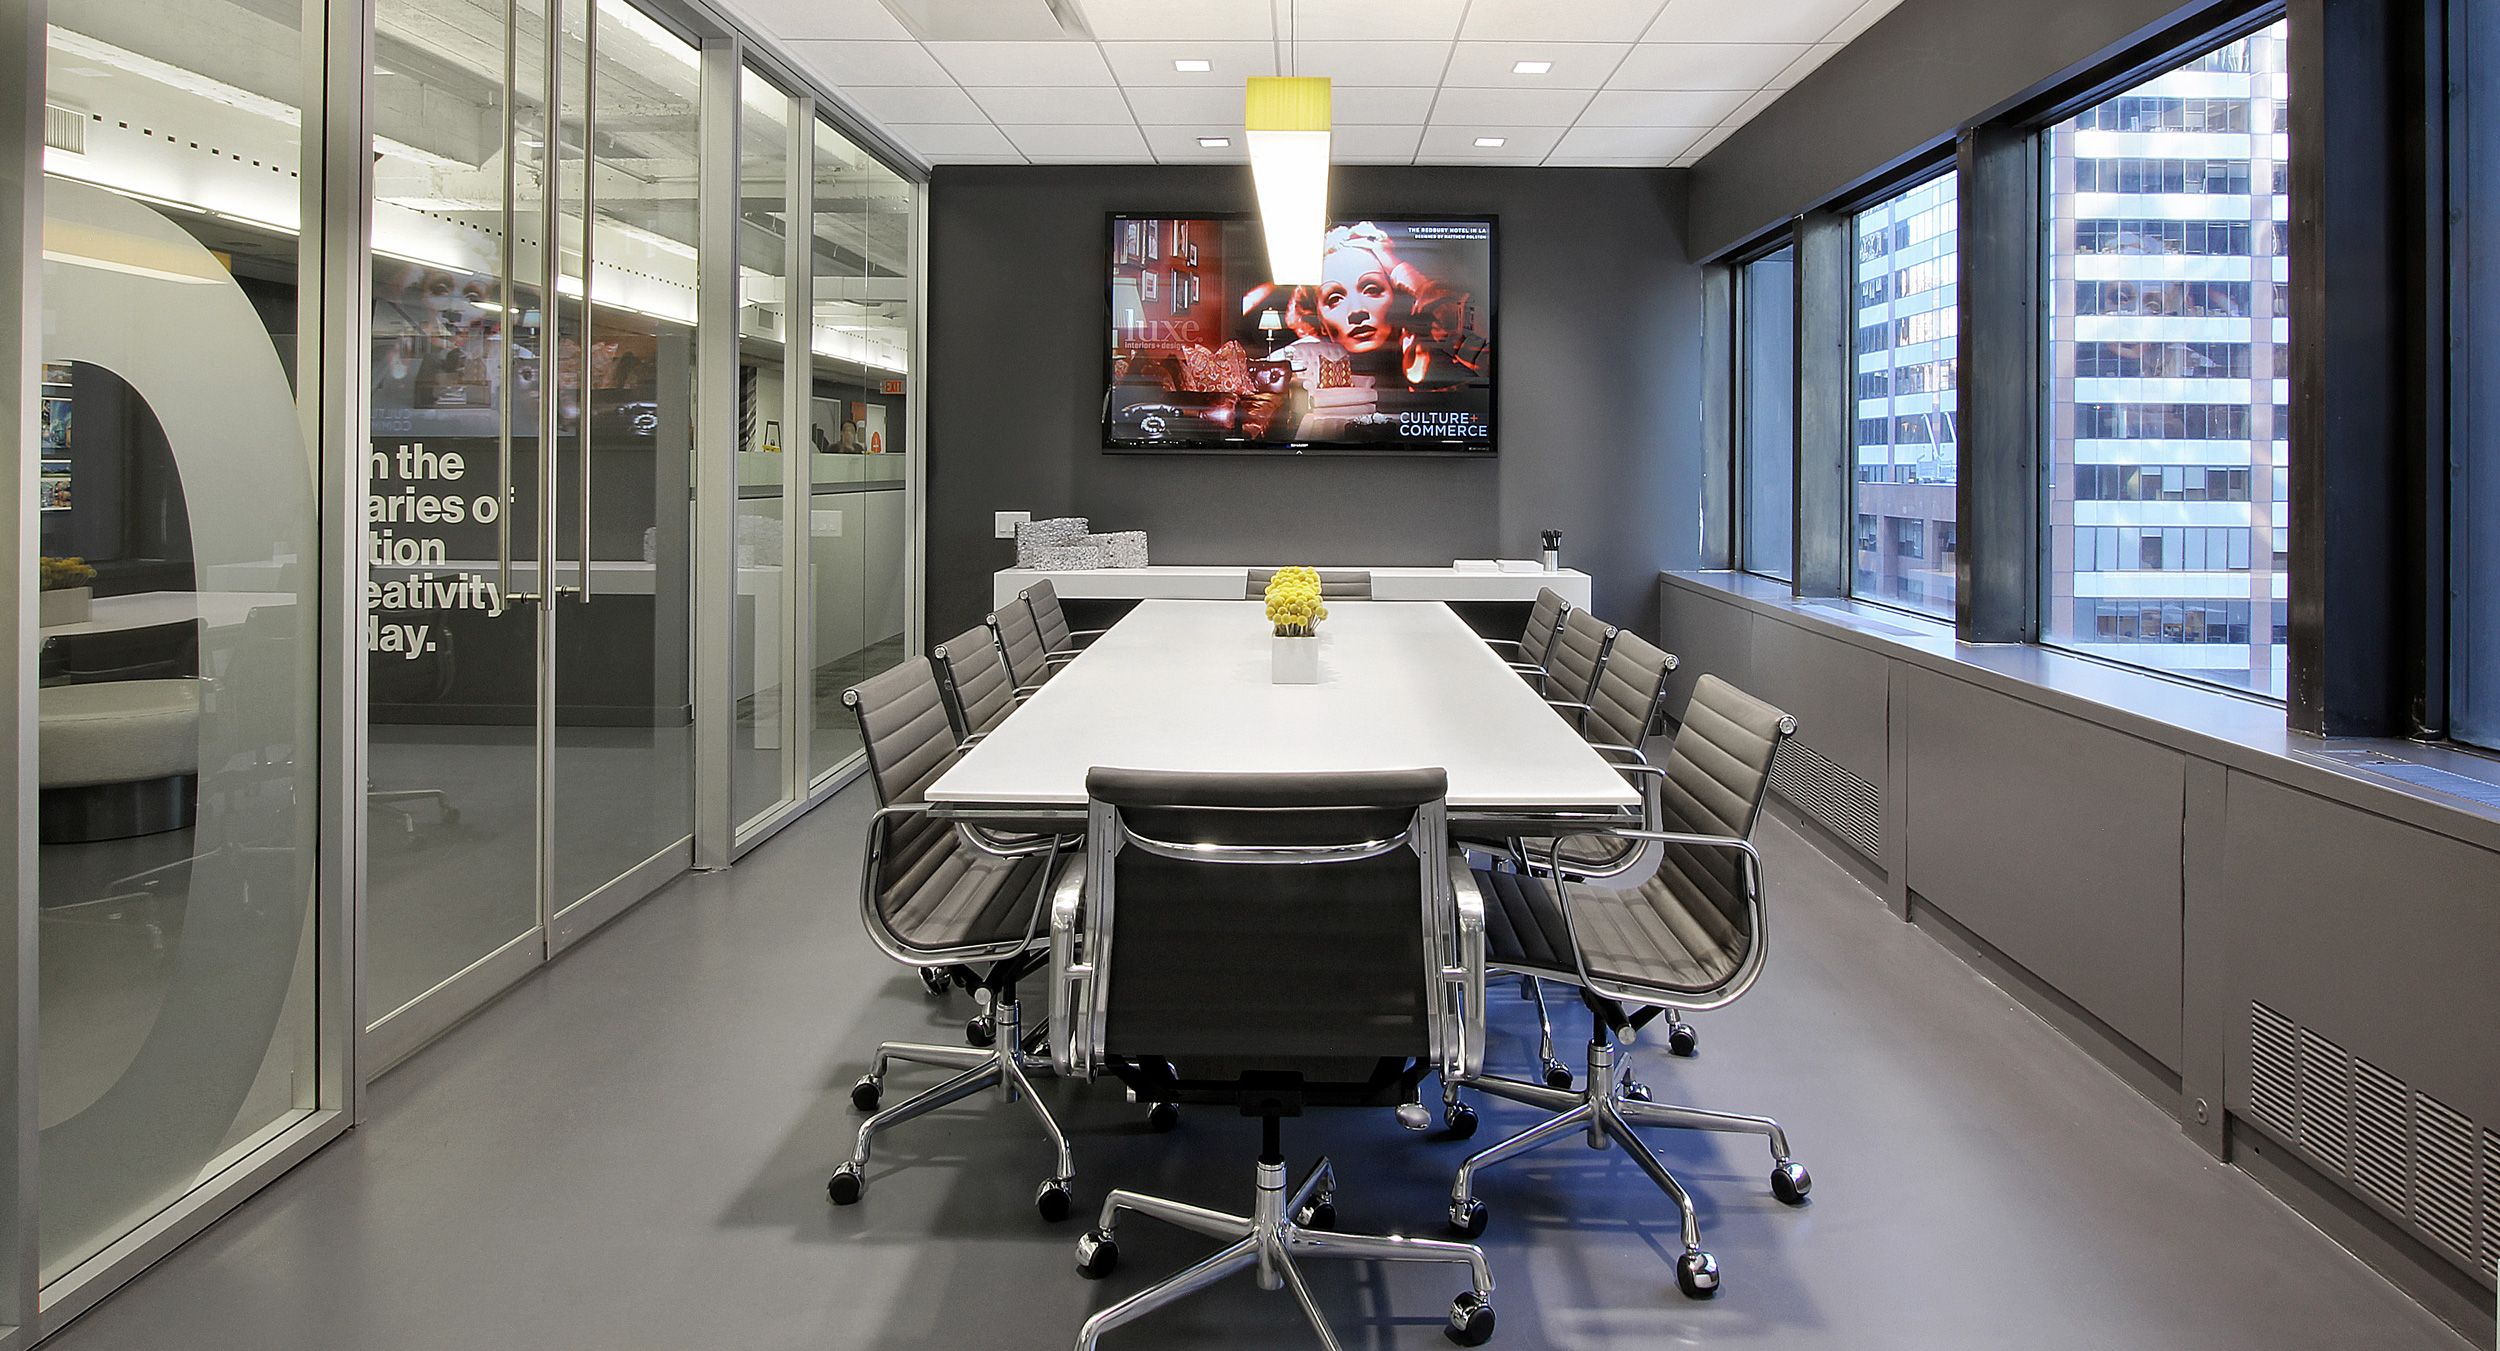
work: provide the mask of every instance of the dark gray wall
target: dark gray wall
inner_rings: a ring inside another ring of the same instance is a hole
[[[1692,170],[1690,237],[1695,257],[1710,257],[1950,139],[1954,133],[2058,84],[2178,22],[2244,5],[2238,0],[1907,0],[1704,157]]]
[[[1566,562],[1592,573],[1599,612],[1640,629],[1653,622],[1655,573],[1698,562],[1699,273],[1683,244],[1684,176],[1679,171],[1337,167],[1331,183],[1334,214],[1497,214],[1497,455],[1486,461],[1384,456],[1160,456],[1102,451],[1108,213],[1255,211],[1246,167],[949,167],[936,170],[930,192],[927,571],[929,635],[939,639],[977,621],[990,605],[992,571],[1013,563],[1012,544],[992,537],[993,511],[1087,515],[1099,530],[1147,529],[1156,562],[1445,564],[1455,557],[1533,557],[1543,528],[1564,530]]]

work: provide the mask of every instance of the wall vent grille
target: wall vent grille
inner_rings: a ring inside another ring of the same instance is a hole
[[[76,110],[53,104],[45,104],[44,145],[49,148],[80,154],[85,153],[88,116]]]
[[[1792,738],[1777,748],[1769,775],[1769,783],[1781,796],[1873,861],[1880,857],[1882,812],[1880,790],[1876,785]]]
[[[2500,1285],[2500,1131],[2484,1128],[2456,1109],[2259,1002],[2251,1002],[2248,1120],[2295,1148],[2488,1284]]]

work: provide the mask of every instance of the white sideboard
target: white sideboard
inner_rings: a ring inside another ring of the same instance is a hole
[[[993,605],[1005,604],[1028,586],[1048,578],[1062,599],[1170,599],[1243,600],[1249,568],[1244,565],[1155,565],[1150,567],[1059,570],[1003,569],[994,574]],[[1591,602],[1591,577],[1568,568],[1555,573],[1463,571],[1446,567],[1360,567],[1371,574],[1374,600],[1532,602],[1541,588],[1551,588],[1576,608],[1587,608]]]

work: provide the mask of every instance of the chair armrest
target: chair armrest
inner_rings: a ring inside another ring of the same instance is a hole
[[[1605,829],[1555,837],[1547,849],[1547,869],[1570,938],[1574,961],[1583,989],[1618,1002],[1670,1006],[1692,1012],[1724,1006],[1745,992],[1758,977],[1767,951],[1767,912],[1762,884],[1759,852],[1749,838],[1646,829]],[[1595,981],[1589,973],[1576,928],[1569,878],[1558,870],[1559,852],[1564,840],[1586,835],[1603,835],[1650,842],[1730,851],[1738,858],[1752,939],[1737,969],[1712,993],[1697,996],[1690,991],[1647,991],[1623,981]],[[1634,1029],[1627,1025],[1615,1029],[1627,1044],[1633,1040]]]
[[[1559,712],[1565,710],[1575,710],[1582,714],[1594,711],[1587,704],[1577,701],[1548,698],[1544,701]]]
[[[1487,637],[1482,640],[1488,645],[1497,648],[1506,648],[1524,653],[1524,646],[1520,641],[1500,638]]]
[[[1637,748],[1614,743],[1590,742],[1590,748],[1611,759],[1628,756],[1632,764],[1617,765],[1621,768],[1630,769],[1634,764],[1644,769],[1650,768],[1645,753]]]
[[[1091,1077],[1091,999],[1093,971],[1082,933],[1084,867],[1081,862],[1067,871],[1049,902],[1050,955],[1048,1012],[1050,1051],[1055,1070],[1069,1077]]]
[[[1073,661],[1083,653],[1073,650],[1061,650],[1061,651],[1043,654],[1046,666],[1054,666]]]
[[[1070,847],[1072,841],[1081,840],[1081,836],[996,831],[969,822],[956,822],[956,831],[968,845],[980,853],[1002,858],[1016,858],[1034,856]]]
[[[1462,848],[1449,851],[1457,942],[1456,968],[1444,967],[1442,976],[1460,998],[1455,1066],[1444,1064],[1444,1075],[1462,1083],[1481,1076],[1486,1053],[1486,1013],[1484,989],[1487,963],[1485,906]]]

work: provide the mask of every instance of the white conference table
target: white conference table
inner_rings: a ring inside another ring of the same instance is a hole
[[[1636,791],[1447,607],[1437,602],[1331,602],[1322,629],[1319,684],[1272,684],[1270,634],[1261,602],[1147,600],[1086,649],[926,790],[931,804],[950,815],[972,819],[1082,814],[1087,773],[1096,766],[1204,772],[1320,772],[1440,767],[1448,772],[1450,814],[1470,821],[1566,821],[1638,806]]]

